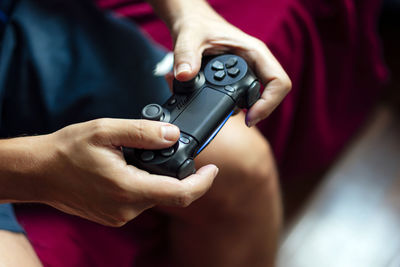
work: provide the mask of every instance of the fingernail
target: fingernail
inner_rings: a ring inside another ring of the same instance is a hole
[[[214,173],[214,177],[216,177],[219,172],[219,168],[217,167],[215,167]]]
[[[252,121],[246,121],[246,123],[248,127],[252,127],[257,124],[260,120],[259,118],[255,118],[255,119],[250,120]]]
[[[182,63],[178,65],[175,71],[175,76],[176,76],[183,72],[190,72],[192,69],[190,64],[186,63]]]
[[[219,172],[219,168],[215,165],[214,164],[210,164],[205,166],[203,166],[201,171],[204,173],[208,173],[214,177],[216,177]]]
[[[173,125],[164,125],[166,126],[162,126],[162,130],[163,138],[167,141],[176,141],[179,135],[179,131],[178,127],[177,127]]]

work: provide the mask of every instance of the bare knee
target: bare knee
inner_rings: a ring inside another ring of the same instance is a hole
[[[15,233],[7,231],[0,230],[0,266],[11,267],[16,266],[14,267],[20,266],[35,267],[42,266],[34,251],[25,235],[20,233]]]
[[[199,165],[212,162],[220,168],[220,172],[209,193],[206,194],[203,201],[208,201],[212,207],[220,212],[238,212],[238,206],[254,209],[252,208],[259,202],[270,201],[279,197],[278,176],[274,158],[270,145],[264,137],[254,128],[250,129],[244,126],[240,116],[237,121],[233,121],[214,141],[204,152],[198,159]]]

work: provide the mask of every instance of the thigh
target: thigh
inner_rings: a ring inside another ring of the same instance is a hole
[[[0,207],[0,266],[5,266],[9,267],[18,266],[41,266],[40,262],[30,244],[21,227],[17,222],[14,215],[13,210],[10,204],[1,204]]]
[[[29,0],[20,0],[14,9],[13,20],[5,29],[3,43],[8,45],[0,46],[0,55],[8,55],[0,61],[0,103],[1,110],[0,125],[0,137],[49,133],[69,124],[102,117],[129,118],[138,118],[142,107],[151,102],[163,103],[171,93],[163,77],[153,76],[154,67],[165,53],[153,44],[132,24],[99,11],[87,1],[58,1],[56,5],[50,0],[37,1]],[[102,226],[50,209],[29,205],[18,210],[18,216],[40,258],[46,265],[65,266],[131,266],[137,259],[139,242],[134,230],[116,229]],[[150,214],[149,227],[141,232],[146,238],[146,249],[153,238],[154,220]],[[134,228],[140,227],[143,223],[138,222]]]
[[[202,198],[192,204],[188,208],[182,209],[181,208],[165,209],[170,215],[182,217],[185,220],[190,220],[199,222],[211,218],[213,214],[239,215],[239,213],[248,214],[251,208],[256,210],[264,206],[264,202],[257,206],[257,201],[264,201],[270,199],[274,199],[275,203],[280,201],[279,195],[278,176],[274,156],[268,142],[256,127],[249,128],[244,124],[245,113],[241,112],[230,119],[214,139],[201,153],[195,160],[197,167],[212,163],[218,166],[220,171],[211,188]]]
[[[186,208],[164,209],[170,216],[169,232],[172,256],[182,266],[273,266],[274,257],[276,253],[282,218],[278,178],[274,158],[268,143],[255,127],[248,129],[244,122],[244,114],[240,113],[229,120],[216,137],[196,159],[197,166],[212,163],[216,164],[220,170],[218,175],[209,191],[201,198]],[[201,255],[197,251],[202,251]]]
[[[16,233],[8,231],[0,230],[0,266],[12,267],[25,266],[27,267],[42,266],[32,247],[27,238],[24,234],[20,233]]]
[[[196,160],[198,166],[204,165],[210,163],[216,164],[220,168],[219,179],[217,178],[207,197],[217,200],[223,200],[224,205],[237,203],[239,198],[250,197],[249,193],[263,185],[269,184],[272,179],[277,179],[277,174],[274,157],[268,142],[256,127],[248,128],[245,124],[243,111],[232,118],[217,136]]]

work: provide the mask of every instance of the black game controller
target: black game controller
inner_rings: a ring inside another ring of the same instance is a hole
[[[171,176],[182,179],[195,172],[194,158],[206,147],[233,113],[236,107],[249,109],[260,97],[260,84],[256,77],[243,58],[229,54],[210,57],[204,57],[201,69],[196,78],[187,82],[181,82],[174,80],[173,86],[174,94],[161,106],[157,104],[149,104],[142,109],[142,118],[171,123],[179,127],[181,133],[179,141],[173,146],[162,150],[147,150],[127,148],[123,148],[124,155],[127,163],[155,174]]]

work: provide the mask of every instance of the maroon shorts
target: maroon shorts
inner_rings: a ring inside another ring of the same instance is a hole
[[[322,170],[328,166],[364,121],[374,104],[386,75],[386,70],[381,58],[381,52],[376,31],[377,19],[380,1],[374,0],[341,0],[333,1],[299,0],[209,0],[215,9],[229,21],[246,32],[259,38],[265,42],[289,74],[293,84],[293,89],[280,106],[268,119],[258,124],[259,128],[271,143],[275,153],[281,174],[284,179],[293,179]],[[25,228],[37,253],[46,266],[168,266],[166,258],[167,251],[163,219],[149,213],[136,219],[125,227],[117,229],[105,227],[46,208],[31,208],[18,211],[18,217]],[[98,0],[100,7],[110,9],[137,22],[156,41],[170,49],[172,45],[167,29],[155,16],[148,5],[139,1],[107,0]]]

